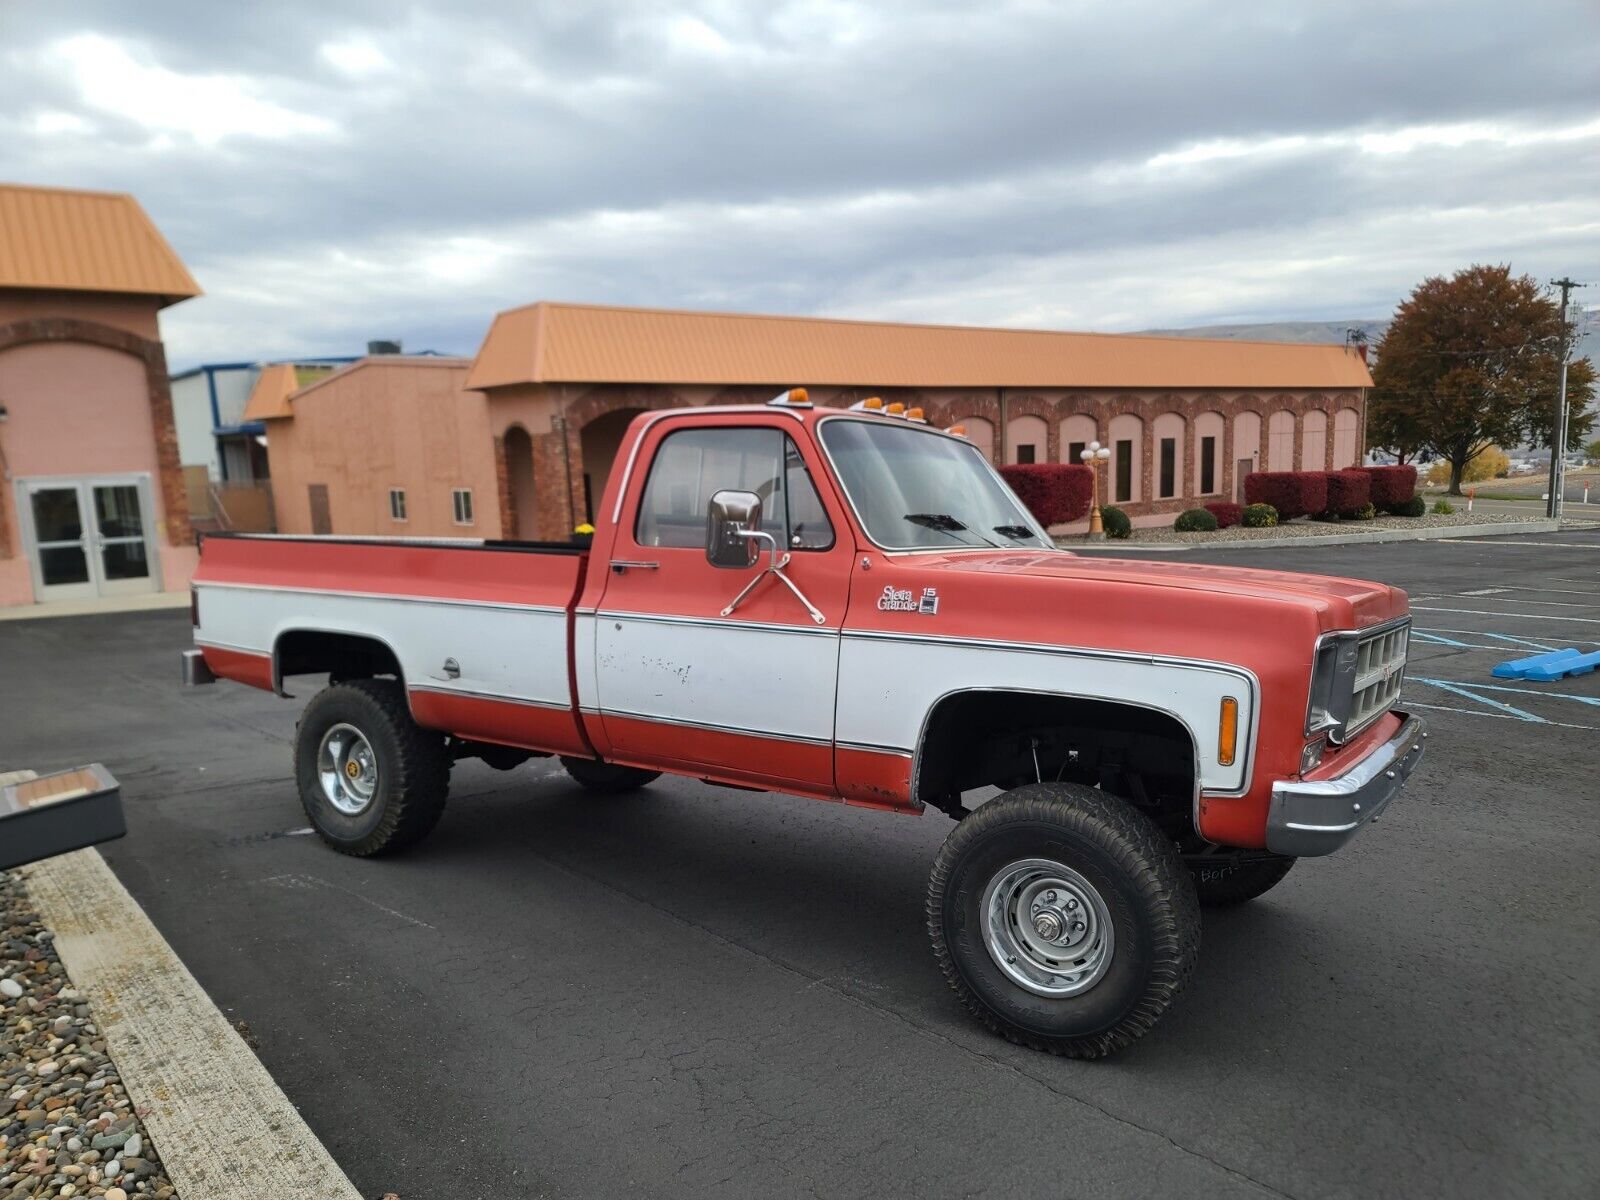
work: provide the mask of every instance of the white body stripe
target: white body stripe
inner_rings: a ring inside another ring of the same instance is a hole
[[[394,650],[407,682],[437,691],[492,696],[565,708],[570,707],[565,612],[561,609],[490,606],[415,597],[398,604],[391,599],[312,591],[235,588],[199,583],[201,623],[197,641],[271,653],[281,634],[296,630],[343,632],[376,638]],[[453,657],[461,669],[458,679],[447,678],[443,663]]]
[[[1219,792],[1243,791],[1249,780],[1249,748],[1253,746],[1256,703],[1254,682],[1236,669],[1047,647],[1023,648],[981,643],[846,634],[840,653],[837,729],[842,740],[915,750],[925,717],[942,697],[959,691],[1019,690],[1124,702],[1169,713],[1188,727],[1196,742],[1201,788]],[[1231,768],[1217,763],[1220,700],[1231,695],[1240,701],[1240,747]]]
[[[792,629],[730,622],[688,622],[604,612],[594,619],[598,705],[603,711],[716,728],[763,731],[768,735],[827,742],[833,739],[838,630]]]

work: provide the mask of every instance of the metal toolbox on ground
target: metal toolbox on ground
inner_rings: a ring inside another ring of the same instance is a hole
[[[8,869],[122,837],[126,831],[118,782],[102,764],[96,764],[13,782],[0,787],[0,869]]]

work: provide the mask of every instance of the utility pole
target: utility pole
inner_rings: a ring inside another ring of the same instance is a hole
[[[1567,361],[1570,356],[1567,319],[1569,293],[1572,289],[1585,286],[1566,277],[1551,281],[1551,286],[1561,288],[1560,317],[1562,328],[1560,375],[1551,443],[1551,460],[1548,483],[1549,495],[1547,510],[1547,517],[1558,519],[1562,516],[1564,484],[1564,456],[1567,439]]]

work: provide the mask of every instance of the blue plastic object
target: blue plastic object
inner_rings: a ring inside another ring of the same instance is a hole
[[[1565,675],[1572,676],[1587,674],[1593,672],[1600,663],[1600,651],[1573,657],[1567,657],[1549,665],[1532,669],[1524,677],[1531,681],[1553,681],[1561,678]]]
[[[1551,681],[1559,679],[1568,673],[1583,674],[1593,670],[1600,661],[1600,653],[1585,655],[1576,648],[1568,648],[1557,651],[1515,660],[1509,660],[1496,665],[1491,673],[1494,678]]]

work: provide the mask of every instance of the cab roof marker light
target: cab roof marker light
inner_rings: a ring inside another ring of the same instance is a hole
[[[885,411],[887,415],[898,417],[904,417],[905,413],[905,405],[901,402],[891,402]]]
[[[883,408],[883,400],[877,396],[872,396],[863,399],[850,406],[850,411],[867,411],[880,412]]]
[[[926,424],[927,422],[922,408],[918,407],[914,407],[907,410],[905,414],[906,419],[915,422]]]
[[[803,408],[812,407],[807,390],[802,387],[796,387],[780,393],[768,402],[768,406],[775,406]]]
[[[967,434],[966,426],[959,424],[954,424],[943,431],[948,434],[959,437],[966,438]]]

